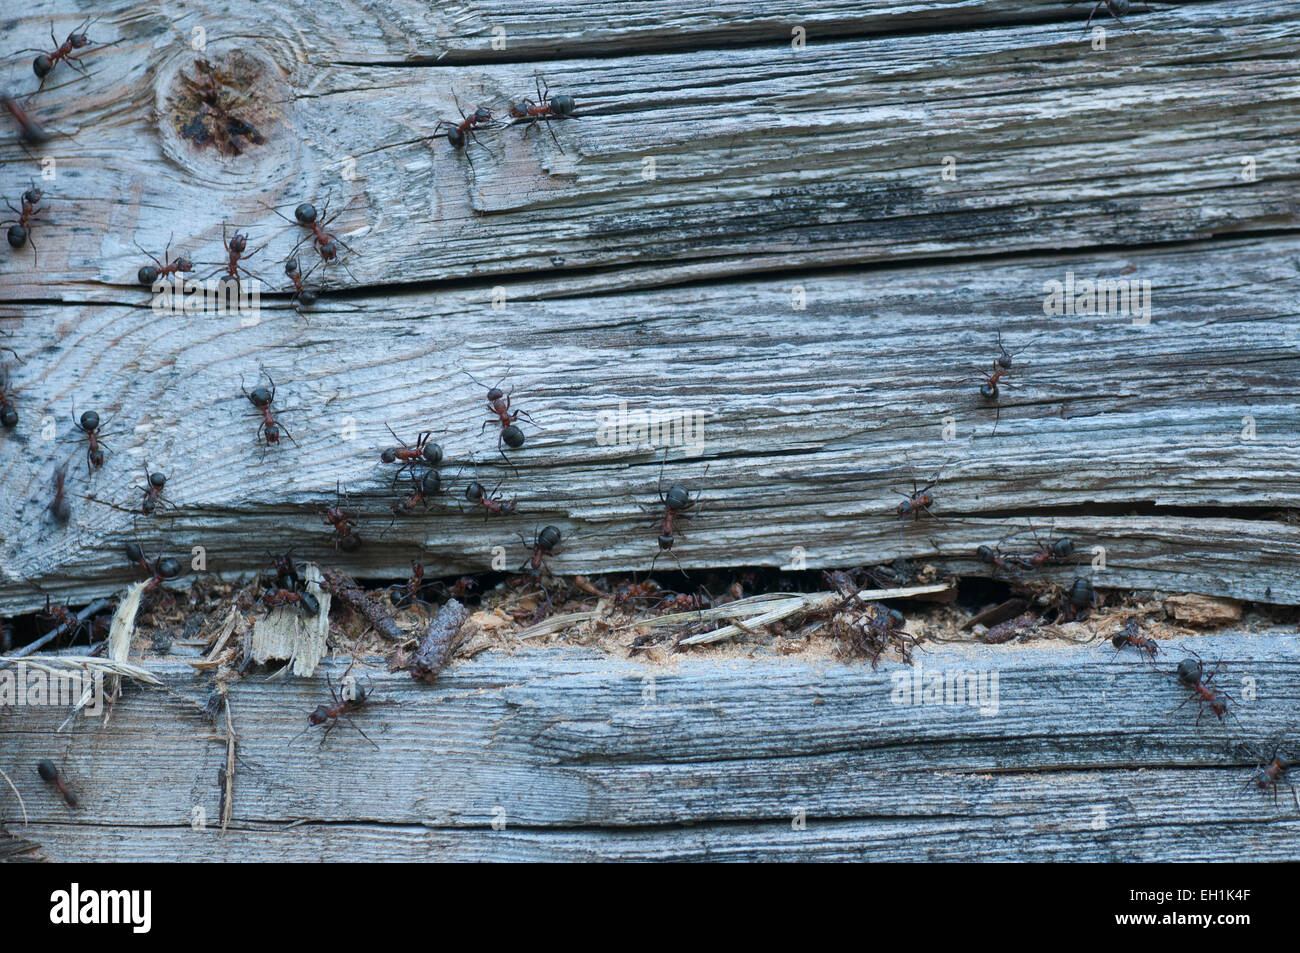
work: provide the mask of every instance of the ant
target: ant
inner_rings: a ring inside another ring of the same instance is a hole
[[[904,499],[896,507],[897,517],[901,522],[910,516],[915,520],[919,520],[922,510],[934,519],[939,519],[930,508],[935,504],[935,499],[929,491],[938,483],[939,473],[952,462],[951,458],[935,471],[929,483],[918,489],[915,479],[913,479],[913,492],[910,496],[899,491],[895,490]],[[902,533],[902,526],[900,521],[900,537]]]
[[[659,550],[652,560],[650,572],[653,572],[658,556],[666,552],[672,556],[682,574],[686,574],[675,554],[672,550],[675,533],[684,535],[677,523],[698,515],[698,508],[692,513],[686,512],[697,506],[701,493],[697,492],[693,500],[688,490],[680,485],[673,485],[665,495],[662,488],[663,472],[667,454],[661,465],[658,488],[658,497],[664,508],[662,517],[658,520],[659,533],[657,540]],[[708,466],[705,467],[704,476],[708,471]]]
[[[357,684],[346,675],[340,691],[336,693],[327,673],[327,682],[333,703],[332,705],[319,704],[308,716],[309,727],[314,727],[329,722],[319,743],[324,744],[325,739],[341,718],[347,720],[375,749],[379,747],[347,716],[349,712],[359,709],[366,703],[372,692],[368,689]]]
[[[1149,661],[1154,665],[1155,659],[1159,652],[1159,647],[1156,641],[1140,634],[1140,627],[1138,621],[1134,618],[1129,618],[1126,623],[1124,629],[1113,635],[1111,641],[1116,651],[1116,657],[1124,646],[1131,646],[1137,649]]]
[[[439,444],[429,442],[434,432],[430,430],[423,431],[418,434],[414,447],[399,438],[386,423],[386,428],[400,446],[387,448],[382,451],[381,458],[382,463],[391,464],[401,461],[402,465],[395,474],[393,482],[394,487],[402,472],[409,469],[413,470],[417,464],[424,463],[432,467],[436,466],[443,460],[443,450]]]
[[[12,248],[20,249],[29,242],[31,221],[36,215],[45,211],[41,204],[44,193],[34,185],[20,196],[21,210],[16,208],[6,199],[4,204],[19,218],[7,229],[7,239]],[[31,242],[35,261],[37,249],[33,238]]]
[[[248,235],[238,231],[227,240],[227,225],[223,221],[223,246],[226,251],[228,260],[204,278],[206,280],[224,271],[222,282],[233,281],[237,291],[240,290],[240,275],[260,281],[262,280],[239,262],[252,257],[260,248],[245,255],[247,249]]]
[[[1132,7],[1130,0],[1099,0],[1093,8],[1085,24],[1085,34],[1089,28],[1093,17],[1104,7],[1111,16],[1119,23],[1123,23],[1121,17],[1129,12]],[[1088,0],[1074,0],[1067,5],[1073,6],[1081,2],[1088,2]],[[1150,7],[1144,3],[1143,12],[1150,12]]]
[[[532,549],[532,555],[521,567],[521,571],[526,570],[532,575],[537,576],[545,567],[543,557],[551,554],[562,543],[562,533],[558,528],[552,525],[547,525],[535,534],[533,542],[529,543],[524,539],[525,546]]]
[[[1096,604],[1097,598],[1093,585],[1087,577],[1077,576],[1070,587],[1062,596],[1061,616],[1064,621],[1075,621],[1081,618]]]
[[[12,429],[16,427],[19,421],[19,415],[13,404],[13,390],[10,383],[10,379],[7,370],[0,377],[0,425],[7,429]]]
[[[488,388],[486,400],[488,409],[495,416],[484,421],[479,434],[490,424],[500,422],[501,430],[498,441],[498,449],[509,462],[502,447],[503,443],[513,449],[521,448],[525,441],[525,435],[516,422],[521,416],[536,426],[530,414],[522,410],[511,411],[511,404],[513,389],[507,394],[498,385]],[[477,384],[484,386],[467,371],[463,371]]]
[[[251,392],[247,392],[241,376],[241,391],[254,407],[257,413],[263,418],[257,432],[258,441],[264,440],[263,458],[270,445],[279,443],[281,434],[287,437],[297,447],[296,441],[289,432],[275,417],[271,409],[276,392],[276,386],[270,375],[263,370],[267,377],[271,387],[258,386]]]
[[[340,485],[336,481],[336,504],[323,506],[318,512],[324,524],[332,526],[334,533],[334,549],[352,553],[361,547],[362,539],[354,532],[357,521],[357,513],[343,509],[340,504],[346,502],[350,503],[341,491]]]
[[[35,613],[41,617],[48,620],[52,623],[49,631],[63,627],[70,635],[70,640],[75,641],[76,637],[83,628],[89,629],[89,623],[78,618],[77,614],[67,606],[52,604],[50,597],[47,593],[45,610]]]
[[[279,556],[267,553],[267,557],[271,560],[272,572],[262,574],[263,582],[270,588],[286,589],[292,591],[300,591],[302,587],[302,582],[292,558],[292,549],[283,555]]]
[[[412,481],[415,487],[410,495],[392,504],[391,508],[393,515],[388,528],[380,535],[385,535],[390,530],[398,515],[412,512],[416,506],[421,505],[427,510],[429,498],[438,493],[441,487],[440,473],[437,469],[431,468],[418,478],[412,471]]]
[[[138,543],[130,542],[125,545],[124,551],[128,561],[140,567],[151,576],[145,588],[146,593],[151,592],[158,588],[164,580],[172,579],[180,575],[181,567],[178,561],[170,557],[160,557],[151,566],[142,548]]]
[[[54,485],[54,496],[47,508],[56,524],[65,525],[71,517],[71,505],[67,499],[65,491],[65,484],[67,469],[67,463],[55,472],[53,481]]]
[[[320,213],[312,203],[301,203],[294,209],[294,219],[290,220],[276,209],[272,209],[278,216],[307,230],[310,234],[299,240],[290,254],[294,255],[305,240],[311,239],[321,258],[326,264],[334,262],[337,258],[340,246],[353,251],[344,241],[326,230],[327,226],[337,219],[342,212],[336,212],[333,217],[327,218],[329,206],[328,197]]]
[[[539,121],[547,120],[547,128],[560,151],[564,151],[550,125],[549,120],[571,118],[576,108],[575,100],[570,95],[558,95],[554,98],[549,97],[549,87],[543,90],[544,79],[536,75],[538,100],[524,99],[519,104],[511,103],[509,107],[509,116],[517,121],[529,120],[528,129],[536,126]]]
[[[147,461],[143,466],[147,482],[142,490],[141,514],[148,516],[154,513],[159,503],[173,505],[162,494],[162,490],[168,479],[165,473],[160,471],[150,472]]]
[[[171,239],[170,237],[164,252],[165,265],[136,242],[136,247],[153,261],[153,265],[142,266],[139,270],[137,276],[139,284],[146,286],[152,286],[162,278],[175,274],[181,274],[194,271],[195,267],[190,259],[182,256],[174,260],[170,259],[169,254]]]
[[[73,54],[74,50],[82,49],[92,42],[84,31],[95,21],[88,19],[71,32],[63,42],[59,43],[51,25],[51,40],[56,49],[48,53],[32,48],[25,49],[17,52],[38,52],[32,64],[35,75],[42,80],[42,86],[45,79],[60,61],[66,62],[71,67],[86,75],[85,68]]]
[[[42,780],[56,787],[68,805],[72,807],[78,806],[78,798],[68,787],[58,768],[50,760],[42,760],[37,765],[37,771]]]
[[[992,566],[995,575],[999,570],[1008,571],[1015,564],[1017,557],[1013,556],[1003,556],[999,547],[993,547],[986,544],[979,546],[976,551],[976,556],[979,561]]]
[[[1000,353],[994,360],[990,372],[982,376],[983,382],[979,389],[979,396],[985,400],[991,400],[995,402],[995,425],[993,431],[995,437],[1000,419],[999,385],[1002,380],[1012,369],[1014,355],[1022,352],[1025,347],[1010,353],[1004,346],[998,329],[997,334],[997,342]],[[967,378],[966,380],[977,380],[982,378]]]
[[[389,593],[390,599],[395,607],[413,606],[415,602],[420,601],[419,594],[424,586],[425,570],[423,564],[413,558],[410,563],[411,567],[411,574],[405,586],[397,585],[390,587]]]
[[[101,469],[105,461],[105,446],[102,441],[104,435],[98,413],[91,411],[84,412],[78,420],[74,409],[72,417],[74,427],[85,435],[87,440],[87,457],[88,471]]]
[[[1267,762],[1256,767],[1246,782],[1247,787],[1253,782],[1262,792],[1272,788],[1275,805],[1277,801],[1277,791],[1279,782],[1287,784],[1296,798],[1298,807],[1300,807],[1300,796],[1297,796],[1295,786],[1283,776],[1295,765],[1279,755],[1279,748],[1275,747]]]
[[[1065,561],[1074,554],[1074,546],[1072,540],[1066,536],[1051,542],[1045,542],[1039,539],[1031,525],[1031,531],[1039,548],[1038,552],[1028,556],[1014,556],[1010,559],[1023,568],[1029,570],[1039,569],[1048,564]]]
[[[295,289],[295,293],[292,300],[299,302],[304,307],[310,308],[318,301],[318,292],[305,287],[305,278],[310,276],[311,270],[305,277],[299,268],[299,262],[297,256],[291,256],[285,261],[284,270],[286,275],[292,283]]]
[[[465,149],[467,136],[491,154],[491,150],[481,144],[475,133],[475,129],[479,127],[486,128],[494,122],[492,111],[482,106],[476,107],[473,113],[467,116],[456,97],[456,107],[462,118],[459,124],[445,120],[439,120],[434,127],[434,134],[437,135],[441,129],[446,128],[446,138],[454,149],[461,150]],[[466,149],[464,153],[472,168],[473,164]]]
[[[1193,692],[1174,711],[1194,699],[1198,700],[1198,715],[1196,724],[1199,725],[1206,704],[1222,723],[1228,708],[1227,701],[1235,701],[1227,691],[1211,687],[1209,683],[1225,666],[1221,661],[1209,675],[1204,675],[1204,665],[1199,655],[1192,651],[1192,657],[1181,660],[1176,671],[1176,678],[1186,688]]]
[[[25,109],[14,99],[7,95],[0,97],[0,101],[13,118],[20,128],[20,137],[23,142],[30,145],[38,145],[48,141],[50,137],[48,133],[26,113]]]
[[[465,500],[471,503],[481,505],[485,512],[485,518],[489,515],[508,515],[516,512],[516,500],[505,500],[496,493],[500,486],[500,481],[490,494],[486,491],[483,485],[476,480],[467,485],[465,492]]]
[[[294,591],[283,588],[267,590],[262,597],[262,601],[268,606],[272,608],[283,606],[293,606],[300,612],[310,616],[318,616],[320,612],[320,606],[318,601],[311,593]]]

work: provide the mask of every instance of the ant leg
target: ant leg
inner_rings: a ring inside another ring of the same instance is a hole
[[[354,722],[346,715],[342,715],[341,717],[347,720],[350,725],[377,750],[379,750],[379,746]]]

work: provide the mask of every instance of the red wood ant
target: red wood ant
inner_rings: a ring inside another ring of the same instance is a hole
[[[903,497],[903,501],[896,506],[897,517],[900,521],[900,537],[902,533],[902,521],[911,516],[914,521],[919,520],[921,512],[926,512],[932,519],[938,519],[931,508],[935,503],[935,499],[929,491],[937,485],[939,473],[953,461],[949,459],[933,475],[930,482],[918,489],[915,479],[913,479],[913,492],[910,496],[895,489],[894,492]]]
[[[21,210],[16,208],[6,199],[4,204],[19,218],[7,229],[7,239],[12,248],[19,249],[25,246],[30,240],[35,260],[37,251],[34,239],[30,239],[30,226],[33,218],[46,210],[41,205],[44,193],[34,186],[23,193],[20,198]]]
[[[241,390],[256,410],[255,416],[260,416],[262,420],[257,431],[258,442],[264,441],[263,458],[270,445],[279,443],[282,434],[296,446],[296,441],[277,419],[270,407],[276,395],[276,386],[269,373],[263,371],[267,377],[271,387],[258,386],[251,392],[247,392],[241,376]]]
[[[673,485],[666,495],[663,491],[663,476],[666,459],[666,454],[661,466],[657,491],[659,500],[663,507],[663,513],[657,522],[659,532],[657,539],[659,550],[652,560],[650,572],[653,572],[658,556],[666,552],[673,558],[682,574],[686,575],[684,570],[672,549],[675,534],[685,535],[678,524],[699,514],[698,508],[692,513],[686,512],[697,507],[701,493],[697,493],[693,500],[686,488],[680,485]],[[703,476],[707,476],[708,466],[706,466]]]
[[[300,612],[309,616],[319,616],[320,606],[318,601],[311,593],[295,591],[283,588],[267,590],[262,597],[262,601],[271,608],[286,606],[294,607]]]
[[[502,444],[514,449],[522,447],[525,441],[525,435],[516,422],[521,416],[536,426],[531,415],[522,410],[511,410],[513,387],[509,394],[500,389],[499,384],[488,388],[486,400],[489,411],[493,413],[495,417],[485,420],[480,430],[480,435],[491,423],[499,423],[501,427],[498,443],[498,450],[508,462]],[[484,386],[467,371],[463,371],[477,384]]]
[[[1114,634],[1111,640],[1117,656],[1124,646],[1131,646],[1137,649],[1143,657],[1154,665],[1155,659],[1159,652],[1159,647],[1156,641],[1141,634],[1139,624],[1135,618],[1129,618],[1126,623],[1124,629]]]
[[[548,525],[536,532],[532,544],[522,538],[525,545],[533,550],[530,557],[521,567],[521,571],[526,570],[533,575],[538,575],[544,567],[543,557],[551,554],[562,543],[562,533],[558,528],[552,525]]]
[[[430,430],[419,432],[414,446],[409,445],[399,438],[386,423],[386,428],[400,446],[383,449],[380,460],[388,465],[400,461],[402,465],[395,474],[393,483],[395,487],[398,477],[409,468],[412,472],[417,464],[426,464],[432,467],[436,466],[443,460],[443,450],[439,444],[429,442],[434,432]]]
[[[204,281],[223,272],[222,282],[233,281],[236,290],[240,290],[240,277],[252,278],[260,281],[262,280],[241,263],[256,254],[261,248],[247,253],[248,234],[237,231],[231,238],[227,239],[227,225],[223,222],[223,245],[227,254],[227,261],[206,276]]]
[[[1000,329],[997,333],[997,342],[1000,352],[993,362],[990,372],[983,374],[981,378],[969,378],[965,380],[983,380],[979,390],[979,396],[985,400],[995,401],[995,424],[992,435],[995,437],[1000,419],[1000,382],[1012,369],[1014,355],[1022,352],[1024,348],[1010,353],[1001,342]]]
[[[16,427],[19,421],[19,415],[13,404],[13,398],[14,392],[11,386],[8,371],[0,375],[0,425],[7,429],[12,429]]]
[[[10,96],[4,95],[0,99],[6,109],[14,119],[20,129],[20,136],[23,142],[30,145],[38,145],[47,141],[50,137],[46,131],[28,115],[23,106]]]
[[[1072,540],[1066,536],[1050,542],[1045,542],[1039,539],[1036,532],[1031,525],[1031,531],[1039,548],[1036,553],[1026,556],[1011,556],[1010,560],[1026,570],[1037,570],[1048,564],[1065,561],[1074,554],[1074,546]]]
[[[67,463],[55,471],[53,480],[54,488],[54,496],[47,508],[56,524],[65,525],[71,517],[71,505],[66,496],[65,486]]]
[[[1213,687],[1209,684],[1216,675],[1226,667],[1221,661],[1209,675],[1204,675],[1204,666],[1199,655],[1192,651],[1192,658],[1187,658],[1180,662],[1176,671],[1176,679],[1192,693],[1174,711],[1194,699],[1198,701],[1198,715],[1196,723],[1198,726],[1206,705],[1222,722],[1228,709],[1228,701],[1235,701],[1227,691]]]
[[[487,515],[508,515],[516,512],[516,499],[505,500],[496,493],[500,486],[500,481],[490,494],[485,489],[483,485],[476,480],[467,485],[465,492],[465,499],[472,504],[482,505],[486,519]]]
[[[1246,782],[1247,787],[1253,782],[1262,792],[1272,788],[1275,805],[1277,801],[1277,791],[1279,783],[1284,783],[1291,788],[1293,795],[1296,799],[1297,807],[1300,808],[1300,795],[1297,795],[1295,786],[1284,776],[1295,764],[1278,755],[1280,749],[1275,747],[1272,754],[1266,762],[1256,767]]]
[[[274,213],[285,220],[302,227],[308,232],[294,247],[290,255],[295,255],[302,243],[310,239],[323,261],[328,264],[334,262],[337,258],[340,247],[353,251],[342,239],[326,230],[326,227],[338,218],[342,211],[336,212],[334,216],[327,218],[330,200],[327,198],[322,210],[318,212],[313,203],[300,203],[294,210],[294,219],[291,220],[276,209],[271,209]]]
[[[157,259],[136,242],[136,247],[153,261],[153,265],[142,266],[139,270],[137,276],[139,284],[146,286],[152,286],[161,279],[171,275],[191,272],[196,268],[191,260],[183,256],[173,260],[169,257],[171,239],[170,237],[164,253],[165,264]]]
[[[318,512],[325,524],[332,526],[334,533],[333,548],[352,553],[361,547],[361,539],[355,532],[357,521],[357,513],[342,508],[341,504],[347,500],[340,487],[336,481],[336,500],[334,504],[323,507]]]
[[[37,771],[42,780],[54,786],[61,794],[68,805],[72,807],[78,807],[78,798],[69,788],[57,767],[50,760],[42,760],[37,765]]]
[[[291,256],[285,262],[284,271],[296,290],[292,300],[308,308],[312,307],[318,300],[318,295],[316,291],[305,287],[306,277],[310,277],[311,271],[305,277],[300,269],[297,256]]]
[[[75,641],[76,637],[84,627],[89,631],[89,624],[78,617],[77,613],[65,606],[52,603],[50,596],[46,594],[46,608],[36,614],[51,623],[50,630],[64,628],[70,635],[70,641]]]
[[[328,722],[320,742],[322,746],[330,731],[336,726],[340,719],[346,719],[375,749],[379,747],[367,734],[348,717],[348,713],[361,708],[371,696],[371,690],[361,686],[346,675],[338,693],[335,692],[327,674],[327,682],[333,703],[332,705],[319,704],[308,716],[309,727],[314,727]]]
[[[36,76],[42,80],[42,86],[45,79],[60,61],[66,62],[69,66],[86,75],[85,69],[77,57],[72,55],[74,50],[82,49],[92,42],[84,32],[95,20],[87,19],[69,34],[63,42],[59,43],[51,25],[51,40],[55,47],[53,51],[47,53],[33,48],[24,49],[17,52],[35,52],[39,54],[33,61],[33,70]]]
[[[172,505],[161,493],[167,482],[167,475],[160,471],[150,472],[147,461],[143,467],[146,478],[145,486],[142,491],[141,513],[147,516],[153,514],[159,504]]]
[[[1002,555],[1000,548],[984,544],[977,547],[976,556],[979,561],[992,566],[994,575],[999,571],[1006,571],[1013,567],[1016,557]]]
[[[160,557],[151,565],[146,557],[142,548],[138,543],[130,542],[125,545],[125,554],[128,561],[138,566],[151,576],[145,588],[146,593],[154,591],[165,581],[181,575],[181,567],[178,561],[170,557]]]
[[[270,553],[265,554],[271,562],[272,570],[262,574],[263,584],[272,589],[278,588],[293,591],[302,591],[302,580],[292,559],[292,549],[284,554],[277,556]]]
[[[549,87],[543,89],[544,80],[538,74],[535,78],[537,85],[538,100],[524,99],[519,103],[511,103],[509,107],[509,116],[517,122],[528,121],[528,128],[534,127],[541,121],[548,122],[547,128],[560,151],[564,151],[549,124],[550,120],[571,118],[576,108],[573,97],[566,95],[549,96]]]
[[[438,493],[441,487],[440,473],[437,469],[431,468],[418,477],[412,472],[413,491],[407,496],[391,505],[393,516],[387,529],[380,535],[385,535],[390,530],[398,515],[411,513],[418,506],[428,507],[430,498]]]
[[[1089,28],[1092,20],[1103,7],[1118,22],[1122,24],[1122,16],[1128,13],[1132,7],[1130,0],[1099,0],[1093,8],[1085,24],[1085,33]],[[1072,6],[1082,2],[1086,3],[1090,0],[1075,0],[1068,5]],[[1150,7],[1143,3],[1143,12],[1150,12]]]
[[[472,160],[465,149],[467,136],[491,154],[490,150],[479,141],[475,133],[476,128],[487,128],[493,124],[493,113],[483,106],[476,107],[473,113],[467,116],[456,98],[456,107],[461,116],[461,123],[456,123],[440,119],[436,124],[434,130],[435,136],[445,127],[447,140],[455,150],[462,150],[472,168]]]
[[[91,411],[84,412],[78,420],[74,409],[72,417],[73,426],[84,434],[87,440],[87,459],[88,471],[102,468],[106,457],[105,451],[107,446],[101,441],[104,435],[98,413]]]
[[[405,586],[397,585],[390,587],[389,593],[390,599],[395,607],[413,606],[415,602],[420,601],[419,595],[425,584],[425,570],[423,564],[412,558],[411,563],[411,574]]]
[[[1067,591],[1062,595],[1060,614],[1063,621],[1074,621],[1087,615],[1088,610],[1097,604],[1097,596],[1095,590],[1090,580],[1083,576],[1077,576]]]

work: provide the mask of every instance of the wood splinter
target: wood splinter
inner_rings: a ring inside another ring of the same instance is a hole
[[[455,599],[448,599],[430,622],[422,639],[408,667],[413,678],[430,683],[434,682],[443,669],[447,666],[462,641],[461,630],[467,617],[467,609]]]

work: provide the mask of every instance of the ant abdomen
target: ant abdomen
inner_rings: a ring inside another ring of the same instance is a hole
[[[513,449],[517,449],[523,445],[525,441],[525,436],[521,428],[514,424],[510,424],[504,428],[501,433],[501,438],[505,444]]]

